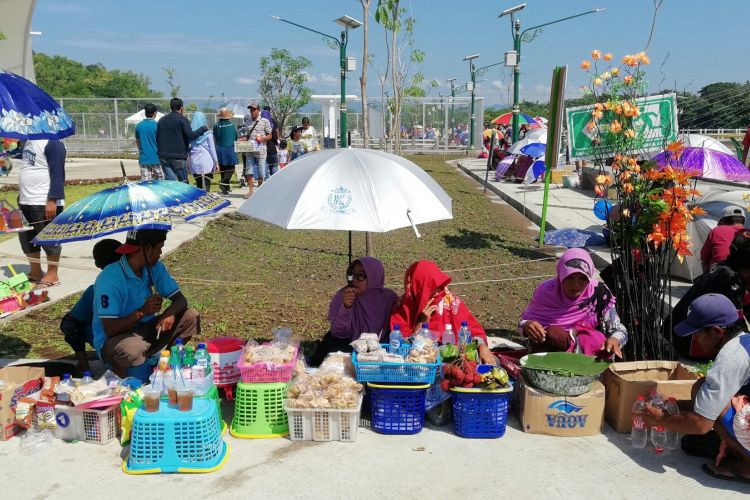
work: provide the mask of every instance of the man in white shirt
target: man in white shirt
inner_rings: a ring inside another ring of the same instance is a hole
[[[33,229],[28,231],[18,233],[22,250],[29,260],[30,264],[29,280],[36,283],[35,289],[45,288],[59,284],[58,265],[61,253],[61,245],[39,247],[31,243],[33,238],[63,210],[64,204],[65,165],[66,149],[61,140],[28,140],[24,147],[19,182],[19,207],[24,216]],[[47,257],[47,272],[43,273],[40,261],[42,247]]]

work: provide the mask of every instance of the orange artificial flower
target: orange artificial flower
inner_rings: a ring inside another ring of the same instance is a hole
[[[595,180],[597,184],[598,184],[602,185],[609,184],[608,180],[608,176],[602,175],[598,175]],[[611,183],[611,178],[610,181]]]
[[[613,76],[618,76],[620,71],[619,68],[613,68],[612,67],[611,72]]]
[[[599,86],[601,86],[603,82],[602,79],[597,77],[593,81],[594,85]]]
[[[640,52],[635,56],[640,63],[646,65],[650,64],[650,60],[648,56],[647,56],[645,52]]]
[[[591,55],[592,59],[596,60],[600,59],[601,55],[601,51],[599,50],[593,50],[591,53]]]
[[[581,63],[580,68],[586,71],[590,69],[591,67],[591,62],[587,60],[585,60]]]
[[[623,82],[627,85],[628,85],[632,84],[634,80],[632,76],[630,75],[628,75],[623,78]]]
[[[612,53],[607,52],[609,53],[604,54],[603,59],[606,61],[610,61],[614,58],[613,57]]]
[[[601,103],[596,102],[593,106],[595,110],[602,110],[604,107],[605,106]]]
[[[616,114],[621,115],[623,112],[622,106],[618,104],[615,108],[614,111]]]
[[[634,188],[632,184],[630,183],[624,183],[623,186],[623,190],[624,192],[629,194],[633,192],[634,190]]]
[[[674,157],[678,159],[682,154],[684,150],[684,145],[683,141],[679,140],[674,142],[670,143],[666,146],[666,150],[674,155]]]
[[[602,196],[604,193],[600,185],[595,185],[594,190],[595,194],[599,196]]]
[[[615,120],[610,124],[609,128],[610,132],[614,133],[618,133],[622,131],[622,127],[621,123],[617,120]]]
[[[635,137],[635,131],[632,129],[626,129],[624,133],[627,138],[631,139]]]
[[[606,101],[603,106],[605,110],[610,111],[612,110],[613,106],[612,102],[610,101]]]
[[[640,166],[636,164],[633,168],[633,172],[637,174],[641,172],[641,168]]]
[[[636,56],[632,55],[627,55],[623,57],[622,62],[626,65],[632,67],[634,67],[638,65],[638,59]]]
[[[586,126],[587,131],[593,131],[596,125],[595,122],[591,121]]]
[[[592,117],[597,120],[602,118],[603,116],[603,112],[595,109],[596,110],[592,111]]]

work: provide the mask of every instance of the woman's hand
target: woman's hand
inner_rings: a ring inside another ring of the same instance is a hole
[[[529,320],[524,324],[523,329],[523,334],[533,342],[538,343],[544,342],[546,339],[546,333],[544,327],[538,322],[533,320]]]
[[[356,296],[356,288],[352,287],[348,287],[344,289],[342,296],[342,301],[343,305],[347,308],[351,308],[355,300]]]
[[[483,364],[498,365],[498,360],[490,350],[486,344],[480,343],[478,346],[478,351],[480,362]]]
[[[614,337],[609,337],[603,345],[601,349],[609,353],[614,355],[622,360],[623,356],[621,350],[620,343],[618,339]]]
[[[429,322],[430,317],[436,312],[438,308],[437,304],[428,303],[428,304],[420,313],[417,319],[417,324],[425,322]]]

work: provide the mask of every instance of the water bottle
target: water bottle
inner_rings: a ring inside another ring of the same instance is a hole
[[[392,353],[398,353],[399,348],[401,347],[402,339],[403,339],[400,327],[401,326],[397,324],[393,326],[392,330],[390,333],[389,338],[389,342],[390,346],[389,351]]]
[[[429,329],[429,327],[428,323],[422,323],[421,328],[419,332],[420,335],[427,339],[433,339],[432,333]]]
[[[94,382],[94,380],[90,371],[83,371],[83,376],[81,380],[80,385],[85,385],[90,384]]]
[[[672,430],[666,429],[666,438],[665,449],[670,450],[675,450],[679,448],[680,442],[679,433]],[[679,409],[677,401],[675,397],[669,397],[664,407],[666,415],[675,415],[679,414]]]
[[[210,372],[209,354],[206,349],[206,345],[203,343],[199,343],[195,355],[195,368],[199,369],[202,377],[207,376]],[[198,373],[198,370],[195,370],[195,373]]]
[[[73,380],[71,374],[67,373],[63,375],[63,380],[59,384],[59,386],[56,392],[56,399],[59,404],[67,405],[71,405],[71,399],[70,397],[75,388],[75,385]]]
[[[470,344],[472,339],[470,330],[468,326],[468,321],[462,321],[461,326],[458,333],[458,342],[460,349],[464,349],[466,345]]]
[[[176,371],[180,369],[182,365],[180,358],[179,347],[175,345],[171,347],[171,352],[169,358],[169,369],[176,373]]]
[[[184,365],[184,359],[186,351],[185,350],[184,340],[181,338],[177,338],[175,341],[175,346],[177,349],[178,359],[181,367]]]
[[[655,451],[658,455],[664,451],[666,443],[666,429],[662,426],[658,425],[651,428],[651,440]],[[656,391],[652,392],[650,402],[651,406],[657,409],[664,409],[664,400]]]
[[[633,406],[632,411],[631,443],[634,448],[643,448],[645,447],[648,435],[648,430],[643,415],[644,412],[645,414],[646,404],[645,396],[639,395]]]
[[[444,329],[442,336],[442,345],[451,344],[456,344],[456,338],[452,328],[452,324],[445,324]]]

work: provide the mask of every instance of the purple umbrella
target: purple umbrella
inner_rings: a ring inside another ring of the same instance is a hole
[[[698,147],[685,147],[680,158],[676,160],[673,152],[665,151],[655,156],[653,160],[662,169],[668,165],[687,171],[696,171],[699,176],[706,179],[746,182],[750,181],[750,172],[745,165],[734,156],[711,149]]]

